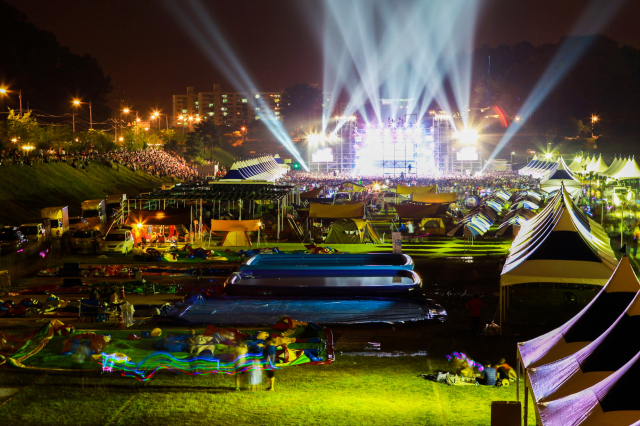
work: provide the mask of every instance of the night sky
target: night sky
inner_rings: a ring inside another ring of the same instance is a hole
[[[213,83],[225,81],[173,19],[166,5],[167,0],[6,0],[27,15],[28,19],[41,29],[53,32],[62,45],[79,54],[88,53],[97,58],[105,73],[111,76],[114,88],[122,89],[140,111],[149,110],[157,106],[168,113],[171,107],[171,95],[186,92],[186,86],[195,86],[197,92],[210,90]],[[321,83],[322,57],[316,35],[301,8],[317,2],[311,0],[204,0],[225,35],[254,77],[261,90],[278,90],[298,82]],[[535,44],[554,43],[569,33],[572,26],[588,2],[584,0],[491,0],[479,21],[475,45],[513,44],[525,40]],[[640,2],[632,0],[601,33],[621,43],[640,47]]]

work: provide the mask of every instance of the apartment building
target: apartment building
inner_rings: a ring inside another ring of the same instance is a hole
[[[212,120],[216,125],[239,126],[250,124],[253,120],[269,119],[282,120],[280,106],[281,92],[239,92],[223,91],[220,84],[213,84],[213,91],[196,93],[193,87],[187,87],[187,94],[173,95],[172,123],[174,127],[188,126],[199,120]]]

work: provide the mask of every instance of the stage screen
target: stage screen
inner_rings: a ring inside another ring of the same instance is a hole
[[[334,160],[332,150],[331,148],[322,148],[315,151],[317,152],[312,153],[312,162],[333,162]]]
[[[458,161],[476,161],[480,158],[479,157],[478,153],[474,147],[466,147],[461,149],[456,153],[457,157],[456,157]]]

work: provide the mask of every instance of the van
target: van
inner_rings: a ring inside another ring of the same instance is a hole
[[[39,223],[28,223],[20,226],[18,229],[29,241],[35,241],[39,242],[46,239],[46,233],[43,224]]]
[[[117,229],[110,231],[104,238],[101,244],[101,251],[104,253],[111,253],[118,252],[126,255],[133,252],[134,244],[134,239],[131,230],[125,229]]]

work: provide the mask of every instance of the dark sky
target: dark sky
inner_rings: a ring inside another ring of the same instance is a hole
[[[171,95],[186,92],[186,86],[195,86],[196,91],[210,90],[211,84],[224,81],[174,19],[166,5],[168,0],[6,0],[27,15],[28,19],[41,29],[53,32],[62,45],[70,47],[75,54],[91,53],[112,79],[113,86],[123,90],[141,112],[158,106],[166,112],[170,111]],[[321,83],[322,58],[316,37],[300,8],[315,0],[204,0],[227,38],[252,74],[261,90],[278,90],[297,82]],[[525,40],[537,44],[556,42],[568,33],[587,3],[587,0],[489,0],[489,4],[479,20],[475,45],[513,44]],[[616,41],[640,47],[640,1],[629,0],[626,6],[602,33]]]

